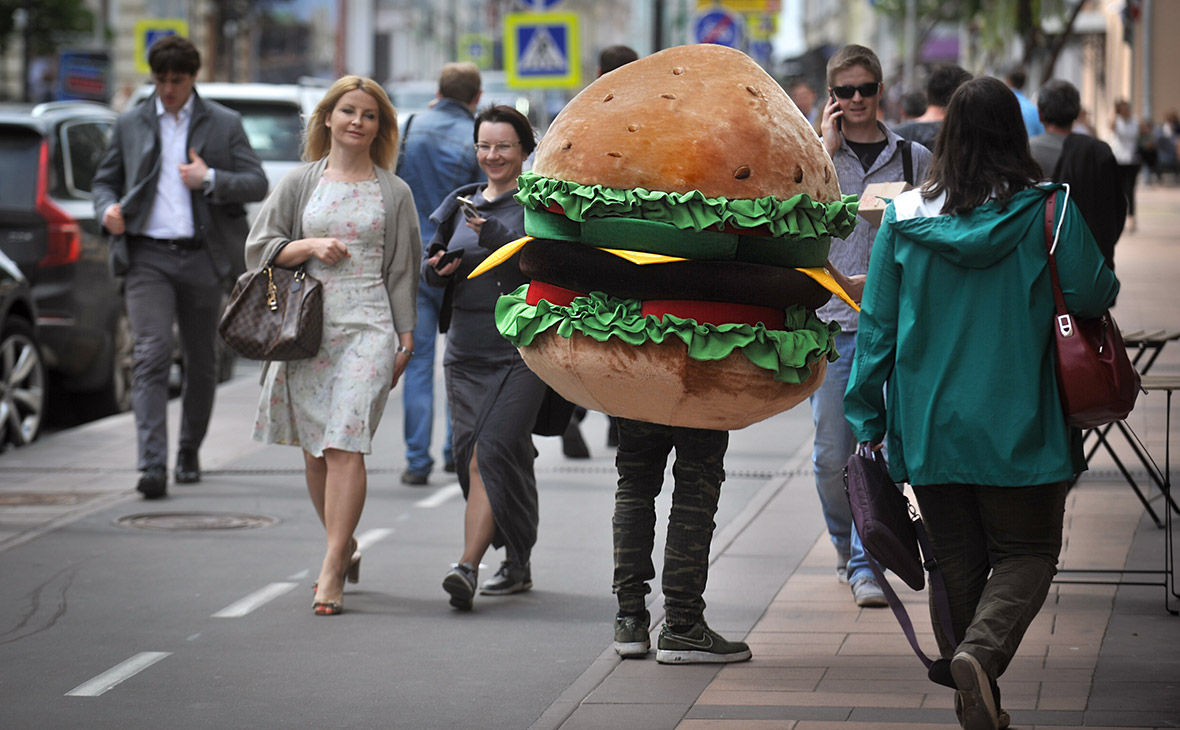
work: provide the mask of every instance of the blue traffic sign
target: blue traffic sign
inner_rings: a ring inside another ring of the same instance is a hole
[[[696,41],[700,43],[708,43],[732,47],[737,47],[741,41],[740,22],[737,16],[724,10],[712,10],[698,16],[694,25]]]
[[[560,0],[517,0],[521,5],[530,10],[539,10],[548,9],[557,5],[562,1]]]
[[[578,17],[571,13],[512,13],[505,16],[505,67],[509,88],[560,88],[575,87],[579,84]]]

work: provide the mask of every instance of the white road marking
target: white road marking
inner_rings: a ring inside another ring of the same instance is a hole
[[[68,692],[66,696],[96,697],[104,693],[171,654],[171,652],[142,652],[136,655]]]
[[[304,569],[293,574],[285,580],[292,581],[300,581],[307,578],[309,574],[309,569]]]
[[[294,589],[298,585],[294,582],[274,582],[213,614],[213,618],[243,617],[272,600]]]
[[[437,492],[414,503],[416,507],[425,508],[435,508],[463,494],[459,484],[452,484],[441,489]]]
[[[358,549],[362,551],[374,544],[393,534],[394,530],[389,528],[377,528],[366,531],[357,537]]]

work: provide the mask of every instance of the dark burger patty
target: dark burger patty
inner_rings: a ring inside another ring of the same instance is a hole
[[[794,269],[740,262],[698,261],[691,260],[658,264],[638,265],[594,247],[575,242],[546,239],[535,239],[524,246],[520,253],[520,269],[528,278],[580,292],[602,291],[620,298],[648,300],[689,300],[733,303],[785,309],[797,305],[813,310],[825,304],[832,294],[808,276]]]

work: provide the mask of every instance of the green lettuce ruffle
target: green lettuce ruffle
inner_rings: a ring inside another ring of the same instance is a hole
[[[499,332],[516,347],[527,347],[541,333],[552,328],[559,336],[568,337],[577,332],[602,342],[613,336],[638,347],[648,341],[661,342],[670,337],[678,337],[687,345],[689,357],[702,361],[720,360],[739,349],[754,365],[772,372],[775,380],[798,385],[810,376],[810,364],[822,358],[837,360],[833,337],[840,329],[837,323],[825,323],[799,306],[786,310],[786,331],[768,330],[764,325],[732,324],[716,326],[668,315],[662,318],[641,315],[641,301],[616,298],[599,291],[574,299],[569,306],[559,306],[542,299],[535,307],[526,302],[527,284],[512,292],[502,296],[496,301],[495,318]]]
[[[847,237],[855,227],[858,204],[857,196],[843,195],[841,201],[826,203],[814,201],[806,194],[799,194],[787,200],[780,200],[771,196],[755,199],[708,198],[702,192],[674,193],[642,189],[622,190],[553,179],[526,170],[518,179],[517,201],[529,209],[543,209],[556,202],[571,220],[582,222],[591,217],[631,217],[668,223],[680,229],[698,231],[717,225],[749,229],[765,224],[773,237],[817,238],[824,236]]]

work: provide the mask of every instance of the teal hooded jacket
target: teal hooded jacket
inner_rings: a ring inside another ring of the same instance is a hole
[[[943,199],[923,200],[918,189],[901,194],[888,206],[874,244],[860,314],[857,343],[845,399],[845,413],[858,442],[888,443],[891,477],[917,485],[956,484],[1026,486],[1064,481],[1081,469],[1079,433],[1066,426],[1056,384],[1053,335],[1054,306],[1044,233],[1046,195],[1058,194],[1056,221],[1060,226],[1056,257],[1067,309],[1081,317],[1099,316],[1114,301],[1119,285],[1063,185],[1046,185],[1017,193],[1003,207],[994,200],[962,215],[940,215]]]

